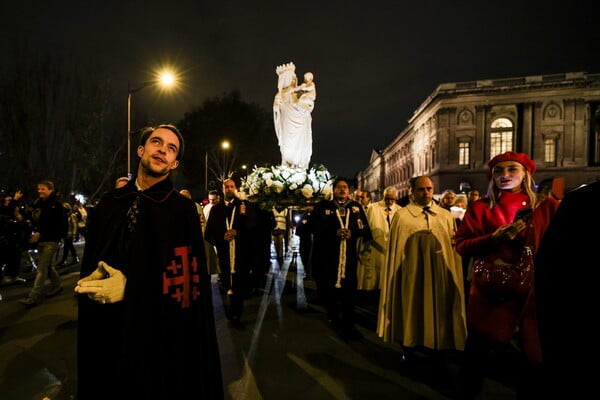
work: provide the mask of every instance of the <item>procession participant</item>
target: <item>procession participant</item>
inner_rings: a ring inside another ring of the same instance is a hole
[[[220,284],[229,301],[225,301],[227,317],[235,328],[244,327],[241,320],[244,306],[244,299],[252,288],[250,280],[253,267],[256,237],[260,224],[259,215],[254,205],[245,200],[241,200],[236,196],[237,186],[233,179],[226,179],[223,183],[223,191],[224,197],[222,202],[212,207],[205,231],[206,240],[216,247],[220,270]]]
[[[184,150],[183,137],[174,125],[157,125],[143,130],[137,152],[140,159],[137,174],[124,187],[110,191],[103,196],[90,219],[79,280],[75,289],[79,296],[77,344],[78,379],[78,398],[82,400],[98,399],[169,398],[188,398],[192,392],[198,398],[222,399],[224,395],[219,351],[215,328],[210,277],[207,271],[201,227],[195,204],[174,190],[170,175],[178,166]]]
[[[418,176],[410,179],[410,189],[411,203],[395,212],[391,223],[385,269],[382,274],[382,289],[378,317],[377,333],[384,341],[398,344],[402,347],[405,361],[410,361],[415,352],[422,350],[436,357],[443,355],[448,350],[463,350],[466,338],[466,324],[461,259],[452,246],[452,241],[456,227],[453,216],[433,200],[434,186],[432,179],[427,176]]]
[[[323,200],[316,204],[310,216],[309,224],[313,237],[312,273],[316,284],[318,295],[323,301],[328,319],[332,324],[334,329],[345,339],[359,339],[363,336],[357,331],[354,325],[354,314],[357,285],[357,266],[358,258],[357,239],[371,240],[372,236],[364,210],[358,202],[351,199],[348,180],[339,176],[333,183],[333,200]]]

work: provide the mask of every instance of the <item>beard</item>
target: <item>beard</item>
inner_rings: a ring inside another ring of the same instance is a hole
[[[226,201],[230,201],[234,199],[235,199],[235,193],[226,193],[225,192],[224,197]]]
[[[161,169],[157,171],[153,170],[151,164],[150,160],[146,159],[142,159],[141,162],[141,166],[144,171],[145,174],[150,176],[154,178],[158,178],[163,177],[169,175],[170,170],[166,167]]]

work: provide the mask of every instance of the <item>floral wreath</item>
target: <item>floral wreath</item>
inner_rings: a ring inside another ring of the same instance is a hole
[[[243,178],[238,195],[242,200],[248,200],[255,203],[262,209],[270,209],[275,206],[306,206],[331,197],[333,177],[323,165],[315,165],[308,170],[303,168],[295,168],[279,165],[278,166],[254,167],[253,171],[247,177]]]

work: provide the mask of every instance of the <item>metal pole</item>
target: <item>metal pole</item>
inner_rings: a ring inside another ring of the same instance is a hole
[[[127,111],[127,175],[130,180],[132,178],[131,165],[131,104],[132,94],[138,92],[146,87],[155,85],[161,82],[158,81],[147,81],[142,83],[139,87],[132,89],[130,81],[128,84],[128,88]],[[167,84],[169,86],[173,84],[172,78]]]
[[[130,87],[128,92],[127,107],[127,175],[130,180],[132,178],[131,167],[131,99],[132,95]]]
[[[205,177],[205,195],[207,199],[208,197],[208,150],[206,150],[205,153],[205,168],[204,170],[205,174],[204,179]]]

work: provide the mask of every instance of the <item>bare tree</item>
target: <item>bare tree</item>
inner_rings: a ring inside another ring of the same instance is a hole
[[[110,85],[91,78],[91,72],[82,71],[79,63],[70,62],[48,55],[37,58],[28,53],[25,46],[16,47],[10,70],[0,92],[0,166],[4,172],[0,185],[8,187],[15,186],[30,187],[41,179],[53,179],[61,193],[81,192],[88,193],[95,191],[102,180],[102,176],[112,169],[110,162],[121,145],[110,126],[114,126],[110,97]]]
[[[205,100],[201,106],[185,114],[184,119],[179,124],[186,139],[186,149],[182,165],[184,174],[189,179],[190,185],[200,186],[203,182],[207,188],[219,188],[225,177],[232,177],[242,165],[272,164],[278,160],[279,152],[273,126],[272,113],[255,104],[243,102],[239,91],[233,91],[220,97],[216,97]],[[226,139],[231,143],[231,149],[224,151],[220,147],[220,143]],[[208,164],[207,182],[204,182],[205,176],[205,163]]]

